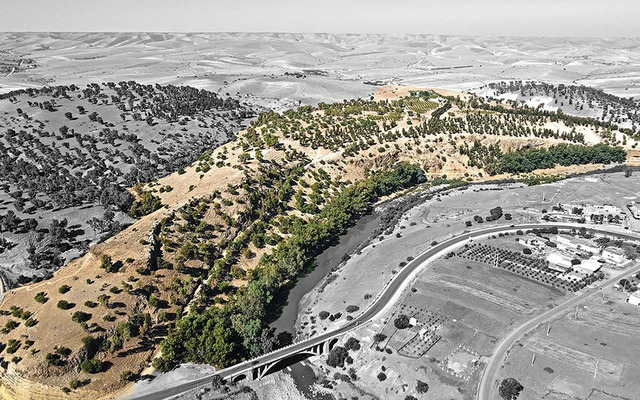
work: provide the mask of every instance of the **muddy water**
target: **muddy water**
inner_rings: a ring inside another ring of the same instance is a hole
[[[361,218],[355,225],[348,229],[346,233],[340,237],[339,243],[329,248],[319,255],[316,260],[317,267],[310,273],[303,277],[301,277],[296,285],[289,293],[287,300],[287,304],[283,308],[281,316],[275,321],[270,326],[276,329],[276,333],[284,332],[288,332],[295,336],[295,325],[299,311],[299,303],[303,296],[309,292],[326,276],[330,273],[332,269],[340,264],[345,253],[350,254],[355,251],[360,244],[368,239],[374,230],[379,227],[381,215],[378,211]]]

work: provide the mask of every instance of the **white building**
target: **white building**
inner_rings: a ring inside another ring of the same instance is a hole
[[[591,257],[590,259],[582,261],[582,263],[577,265],[573,266],[574,270],[575,270],[586,275],[590,275],[596,273],[602,267],[602,263],[598,261],[598,257]]]
[[[625,259],[625,255],[624,250],[614,247],[609,246],[604,249],[602,253],[602,257],[608,261],[618,264],[623,263]]]
[[[627,302],[632,305],[639,306],[640,306],[640,291],[637,291],[633,293],[627,298]]]
[[[549,263],[549,268],[556,271],[563,273],[567,272],[568,270],[572,268],[571,258],[568,257],[559,253],[551,253],[547,256],[547,260]]]
[[[590,240],[564,235],[556,235],[555,241],[558,246],[559,250],[583,251],[588,252],[594,254],[599,253],[599,246]]]
[[[640,203],[634,201],[630,203],[632,204],[627,205],[627,207],[631,213],[634,219],[640,219]]]

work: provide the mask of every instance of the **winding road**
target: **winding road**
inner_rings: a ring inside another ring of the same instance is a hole
[[[461,234],[453,237],[431,247],[409,263],[390,280],[377,298],[358,316],[346,324],[336,329],[293,344],[256,358],[240,363],[207,376],[182,383],[178,383],[174,386],[153,392],[139,393],[128,397],[129,399],[144,400],[153,400],[168,399],[211,382],[213,376],[218,375],[224,378],[236,375],[250,367],[259,364],[274,363],[312,346],[342,335],[378,317],[394,305],[406,288],[426,264],[471,240],[499,233],[540,228],[558,227],[560,229],[586,228],[593,231],[630,239],[638,239],[638,237],[625,232],[574,224],[538,223],[540,224],[500,225]],[[597,287],[581,293],[552,309],[517,327],[498,343],[494,352],[485,369],[478,391],[478,400],[490,400],[494,382],[508,350],[521,336],[541,323],[565,311],[596,291]],[[612,285],[619,276],[606,280],[605,285]],[[625,275],[633,271],[625,271]],[[634,270],[640,271],[640,266]]]

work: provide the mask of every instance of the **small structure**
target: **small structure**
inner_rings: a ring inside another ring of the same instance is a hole
[[[409,323],[411,326],[415,326],[418,325],[418,320],[416,318],[412,317],[409,319]]]
[[[627,302],[632,305],[636,306],[640,306],[640,291],[637,291],[633,293],[627,298]]]
[[[618,248],[609,246],[602,250],[602,257],[608,261],[618,264],[623,263],[625,259],[625,254],[623,249]]]
[[[572,268],[571,258],[559,253],[555,252],[548,255],[547,260],[549,264],[549,268],[558,272],[562,273],[566,272]]]
[[[631,213],[634,219],[640,219],[640,203],[634,201],[630,203],[632,204],[628,204],[627,207]]]

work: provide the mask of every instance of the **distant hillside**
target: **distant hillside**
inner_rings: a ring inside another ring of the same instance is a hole
[[[0,247],[0,272],[8,283],[26,282],[33,278],[47,277],[68,259],[79,255],[86,250],[90,241],[109,236],[133,221],[125,215],[130,209],[135,198],[127,188],[150,181],[182,169],[194,161],[205,151],[231,140],[255,115],[252,107],[233,98],[185,86],[142,85],[133,81],[116,83],[90,84],[82,88],[75,85],[18,90],[0,95],[0,233],[5,244]]]

